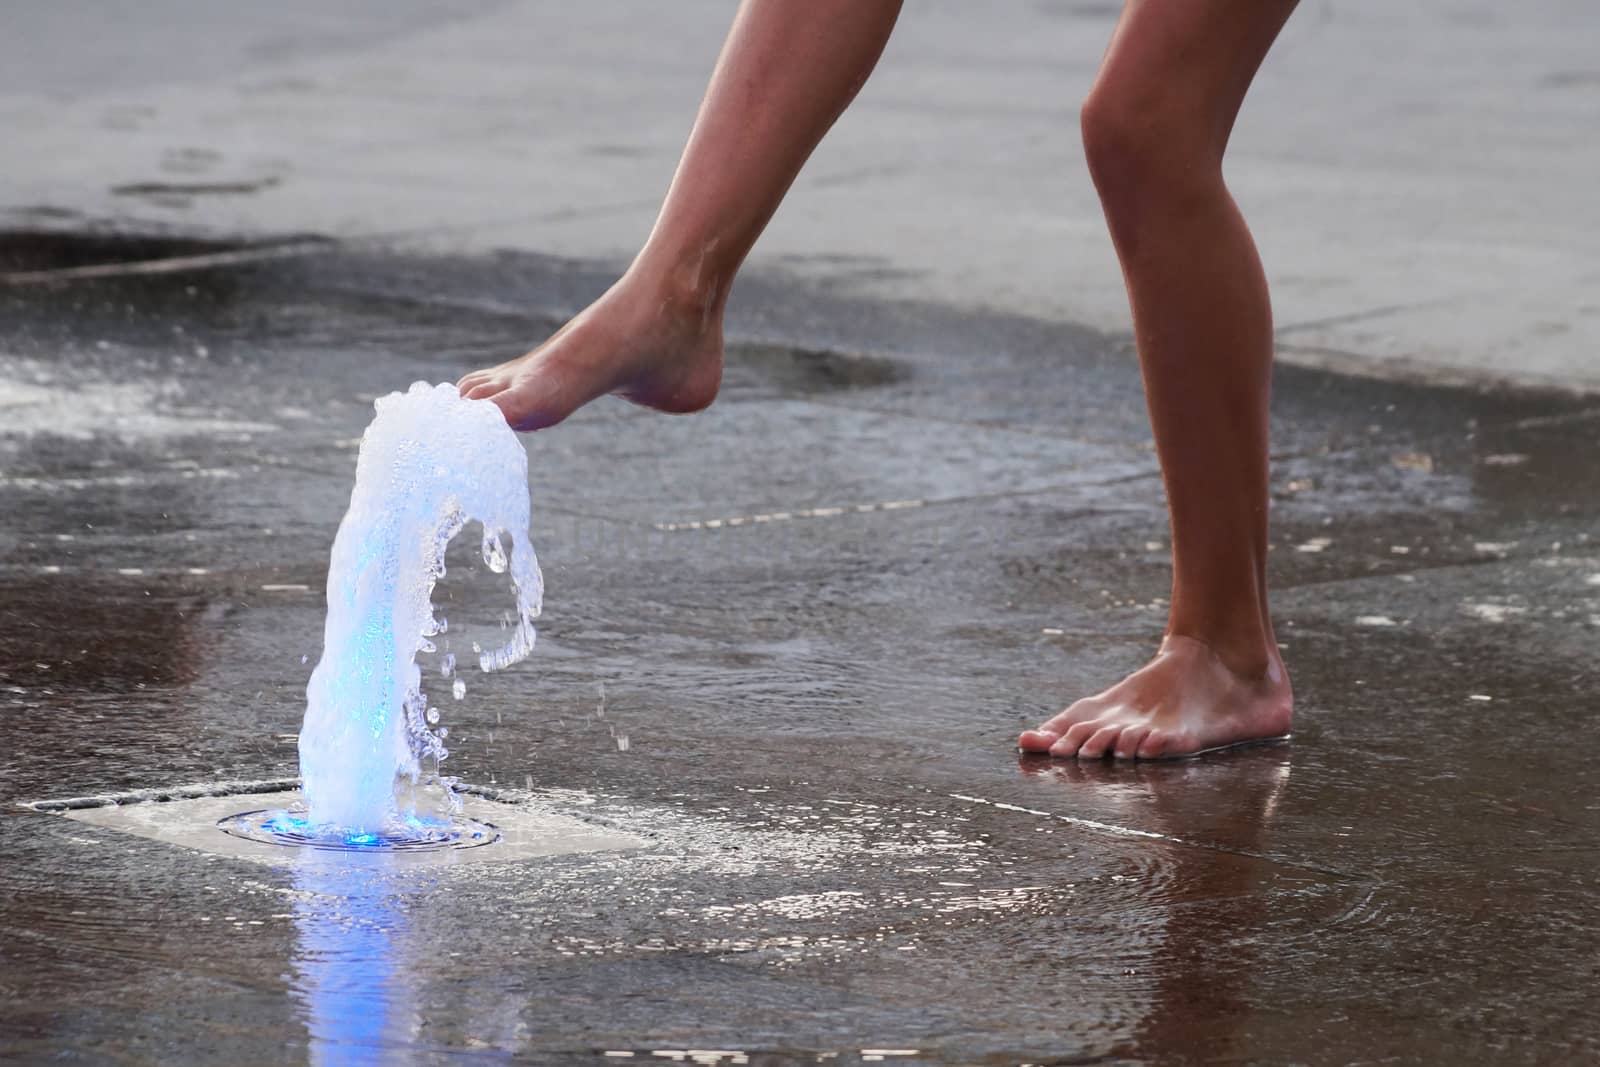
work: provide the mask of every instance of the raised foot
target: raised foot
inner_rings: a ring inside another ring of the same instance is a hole
[[[1023,732],[1018,740],[1021,750],[1061,757],[1139,759],[1184,757],[1238,744],[1286,737],[1292,721],[1292,691],[1282,662],[1274,649],[1261,676],[1253,679],[1233,672],[1206,644],[1183,636],[1168,636],[1151,662],[1100,694],[1080,700],[1036,729]]]
[[[638,404],[668,413],[685,414],[703,410],[713,402],[720,386],[723,356],[720,301],[706,301],[672,295],[627,276],[535,350],[498,366],[470,373],[457,382],[461,394],[468,399],[488,399],[500,406],[513,430],[539,430],[559,423],[583,405],[605,394],[616,394]]]

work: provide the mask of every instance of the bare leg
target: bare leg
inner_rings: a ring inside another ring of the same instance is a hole
[[[1288,733],[1293,699],[1271,626],[1266,593],[1268,408],[1273,337],[1266,281],[1249,232],[1223,181],[1222,158],[1235,117],[1259,65],[1295,5],[1295,0],[1185,0],[1128,0],[1083,113],[1085,146],[1129,290],[1141,366],[1171,513],[1174,566],[1172,605],[1165,638],[1153,662],[1101,694],[1082,700],[1020,739],[1022,749],[1085,758],[1174,756]]]
[[[612,392],[662,411],[685,413],[703,409],[716,397],[722,370],[721,315],[734,275],[811,152],[868,78],[896,21],[901,0],[744,0],[734,21],[661,212],[643,250],[616,285],[539,348],[501,366],[468,374],[458,385],[465,397],[493,399],[516,430],[533,430],[553,425],[596,397]]]

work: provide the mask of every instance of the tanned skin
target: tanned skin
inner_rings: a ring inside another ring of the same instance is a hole
[[[1023,751],[1078,758],[1164,758],[1288,735],[1293,697],[1271,624],[1266,589],[1268,437],[1272,328],[1267,284],[1252,237],[1224,182],[1222,164],[1234,120],[1260,65],[1297,0],[1127,0],[1081,117],[1085,150],[1124,274],[1152,424],[1170,507],[1174,570],[1170,615],[1162,643],[1150,663],[1099,694],[1081,699],[1018,740]],[[461,379],[463,396],[493,400],[518,431],[550,428],[599,395],[614,394],[667,413],[690,413],[712,404],[722,376],[722,313],[734,276],[810,154],[867,80],[900,13],[900,0],[743,0],[655,226],[632,265],[613,287],[533,352]]]

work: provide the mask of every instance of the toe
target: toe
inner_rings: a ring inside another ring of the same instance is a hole
[[[458,380],[457,385],[459,393],[465,397],[474,387],[487,378],[488,372],[484,370],[477,370],[467,374]]]
[[[1102,724],[1090,721],[1077,723],[1071,726],[1049,750],[1051,756],[1068,757],[1076,755],[1080,747]]]
[[[1061,738],[1059,733],[1041,727],[1039,729],[1023,731],[1019,738],[1018,743],[1020,750],[1032,752],[1046,752]]]
[[[488,398],[499,407],[511,428],[519,432],[531,432],[550,428],[564,421],[570,412],[557,409],[541,403],[526,390],[508,388]]]
[[[491,394],[486,398],[499,407],[511,428],[520,431],[526,428],[522,424],[526,419],[525,403],[515,390],[505,389]]]
[[[1175,757],[1190,756],[1199,752],[1203,747],[1196,735],[1192,731],[1184,730],[1169,734],[1167,738],[1164,755],[1170,758]]]
[[[1122,724],[1113,724],[1100,727],[1078,749],[1077,756],[1081,759],[1099,759],[1106,755],[1114,745],[1124,728]]]
[[[1154,759],[1166,756],[1169,736],[1162,731],[1151,729],[1139,746],[1136,754],[1138,759]]]
[[[503,391],[504,385],[496,379],[487,379],[481,381],[463,394],[468,400],[487,399]]]
[[[1133,759],[1139,751],[1142,743],[1151,731],[1150,727],[1134,726],[1124,730],[1115,744],[1114,753],[1117,759]]]
[[[1048,749],[1067,734],[1073,726],[1097,716],[1100,710],[1088,701],[1080,700],[1044,722],[1034,730],[1024,732],[1024,736],[1031,736],[1041,749]]]

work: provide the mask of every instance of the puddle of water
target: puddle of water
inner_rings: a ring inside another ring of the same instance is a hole
[[[143,377],[121,382],[102,375],[87,379],[56,361],[21,358],[0,353],[0,410],[7,412],[0,438],[25,439],[39,436],[89,442],[108,437],[158,446],[179,438],[209,435],[235,438],[274,431],[277,425],[263,420],[220,417],[211,404],[194,399],[180,377]],[[0,487],[42,491],[71,491],[103,486],[117,490],[148,486],[151,474],[135,475],[123,470],[74,477],[70,474],[41,477],[20,476],[14,468],[0,475]]]
[[[389,866],[426,866],[468,863],[504,863],[551,856],[642,848],[645,838],[550,811],[468,795],[461,797],[462,809],[452,832],[471,841],[470,833],[492,834],[494,839],[470,844],[445,841],[428,845],[414,841],[400,848],[395,843],[344,841],[342,847],[287,820],[274,830],[265,824],[281,818],[292,819],[301,797],[297,792],[285,791],[75,808],[61,814],[76,821],[195,850],[277,866],[334,860]],[[284,847],[298,843],[312,847]]]

